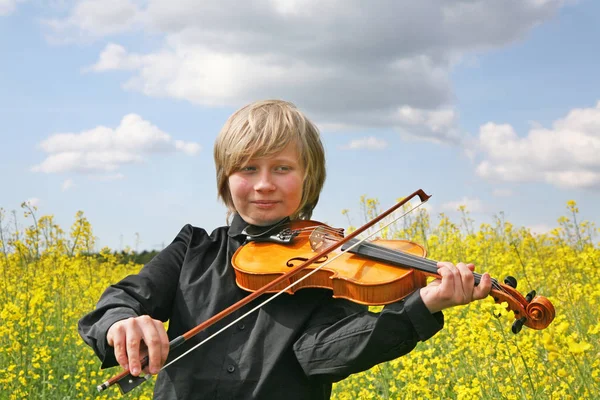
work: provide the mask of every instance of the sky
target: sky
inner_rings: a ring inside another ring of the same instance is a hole
[[[226,209],[217,199],[212,147],[217,134],[231,113],[254,100],[273,98],[293,101],[320,129],[327,156],[328,177],[313,218],[337,227],[362,224],[360,196],[377,199],[383,211],[419,188],[432,195],[427,205],[435,225],[441,212],[460,222],[459,206],[464,204],[476,223],[491,223],[500,213],[511,223],[541,233],[556,227],[558,217],[567,214],[566,202],[575,199],[582,219],[598,223],[600,214],[600,82],[598,78],[600,26],[600,2],[589,0],[472,0],[440,1],[378,0],[261,0],[252,2],[183,0],[0,0],[0,205],[7,215],[3,224],[10,224],[10,212],[26,201],[37,208],[37,215],[51,215],[67,231],[80,209],[92,224],[98,247],[160,249],[169,243],[187,222],[210,231],[225,224]],[[20,217],[23,227],[31,222]]]

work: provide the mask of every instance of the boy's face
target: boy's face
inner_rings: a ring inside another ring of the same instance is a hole
[[[228,181],[231,194],[235,208],[242,218],[247,222],[254,225],[263,226],[273,224],[296,212],[301,203],[304,173],[304,169],[299,160],[299,155],[295,145],[291,144],[279,153],[271,157],[251,159],[247,164],[229,176]]]

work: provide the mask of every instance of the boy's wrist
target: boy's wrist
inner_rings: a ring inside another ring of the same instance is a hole
[[[421,288],[419,292],[421,298],[426,308],[433,314],[437,312],[442,311],[444,308],[440,302],[435,299],[433,291],[430,287],[426,286]]]

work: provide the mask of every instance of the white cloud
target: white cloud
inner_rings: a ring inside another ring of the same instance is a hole
[[[555,228],[545,224],[533,224],[535,225],[530,225],[526,227],[526,228],[530,230],[532,234],[545,234],[550,232],[550,231]]]
[[[17,7],[17,3],[21,3],[25,0],[0,0],[0,16],[6,16],[10,15],[15,11]]]
[[[464,197],[460,200],[453,201],[442,204],[441,209],[444,211],[456,211],[460,209],[460,208],[464,206],[466,210],[471,213],[480,213],[484,211],[483,205],[480,199]]]
[[[60,152],[50,155],[40,164],[33,167],[33,172],[57,173],[68,172],[91,173],[100,171],[107,172],[114,171],[124,164],[138,163],[142,162],[142,156],[137,154],[123,152],[116,150],[115,151],[97,152],[92,151],[88,152]]]
[[[410,137],[419,137],[423,139],[438,142],[452,142],[456,143],[460,141],[459,133],[455,127],[457,119],[456,113],[453,109],[445,108],[447,109],[430,110],[418,109],[405,105],[396,110],[395,119],[402,127],[400,132]],[[413,130],[417,128],[416,132]]]
[[[424,124],[428,126],[433,130],[436,131],[453,125],[455,117],[453,110],[439,110],[433,111],[421,110],[408,106],[402,106],[397,111],[397,116],[398,120],[411,125],[415,125]]]
[[[190,142],[185,142],[180,140],[176,140],[175,143],[175,147],[176,149],[185,153],[189,155],[194,155],[199,153],[201,149],[201,147],[199,144]]]
[[[121,69],[130,70],[138,68],[142,65],[142,61],[140,57],[132,56],[128,55],[126,49],[120,45],[111,43],[106,46],[104,50],[100,55],[99,61],[94,65],[84,69],[84,72],[89,71],[99,72],[117,69]]]
[[[379,139],[374,136],[353,140],[340,148],[348,150],[360,149],[379,150],[386,148],[388,144],[385,140]]]
[[[64,181],[62,185],[62,191],[66,191],[74,187],[74,183],[72,179],[69,178]]]
[[[54,134],[40,143],[41,149],[49,155],[41,164],[32,167],[32,171],[50,173],[75,172],[90,174],[99,174],[103,176],[110,172],[109,177],[120,176],[113,174],[123,165],[143,162],[147,155],[158,153],[166,153],[179,151],[191,155],[197,154],[201,149],[200,145],[176,140],[136,114],[125,115],[118,127],[114,129],[102,126],[78,133],[60,133]]]
[[[479,143],[484,158],[477,167],[477,174],[488,180],[512,182],[545,182],[561,188],[600,188],[600,100],[595,107],[571,110],[566,117],[555,121],[549,130],[534,124],[526,136],[521,138],[510,125],[490,123],[484,125],[480,128]]]
[[[466,57],[522,39],[533,27],[550,18],[562,4],[563,0],[479,0],[452,2],[397,0],[366,2],[358,0],[268,0],[257,2],[221,1],[217,3],[186,0],[111,1],[112,7],[100,5],[100,0],[88,0],[75,7],[65,19],[52,21],[50,28],[53,34],[67,38],[108,36],[132,27],[147,34],[165,38],[161,48],[153,50],[127,49],[118,43],[109,44],[100,55],[98,61],[87,69],[98,73],[124,69],[131,74],[124,84],[125,88],[151,96],[181,99],[205,106],[238,106],[259,98],[285,98],[296,103],[321,126],[393,127],[404,135],[439,142],[460,142],[450,75],[452,67]],[[65,26],[77,32],[63,31]]]
[[[138,20],[141,16],[139,8],[133,3],[128,0],[85,0],[77,2],[71,10],[69,16],[63,19],[52,19],[43,21],[45,25],[50,28],[51,34],[47,37],[51,42],[60,43],[66,43],[84,40],[88,40],[99,37],[116,34],[131,30],[138,25]]]
[[[27,204],[31,207],[36,207],[36,209],[39,205],[41,200],[39,198],[33,197],[28,199],[24,202]]]

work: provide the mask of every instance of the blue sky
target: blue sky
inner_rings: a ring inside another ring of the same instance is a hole
[[[340,211],[347,208],[355,225],[361,221],[359,202],[362,194],[379,200],[383,209],[420,187],[433,196],[429,203],[434,222],[441,211],[457,219],[456,206],[465,204],[477,222],[489,222],[502,211],[510,222],[541,232],[556,226],[556,220],[566,213],[566,200],[577,200],[583,219],[598,222],[600,207],[600,85],[597,72],[600,4],[594,1],[524,0],[343,2],[307,0],[268,0],[244,3],[225,0],[212,7],[212,2],[149,0],[56,0],[52,1],[0,0],[0,166],[2,173],[0,206],[9,212],[28,199],[37,206],[39,215],[52,214],[65,230],[78,210],[85,211],[100,245],[117,249],[128,246],[144,249],[157,249],[171,241],[186,222],[210,230],[225,223],[225,208],[217,201],[211,144],[230,113],[250,101],[266,98],[282,98],[296,103],[320,127],[328,158],[328,180],[313,218],[344,228],[348,222]]]

